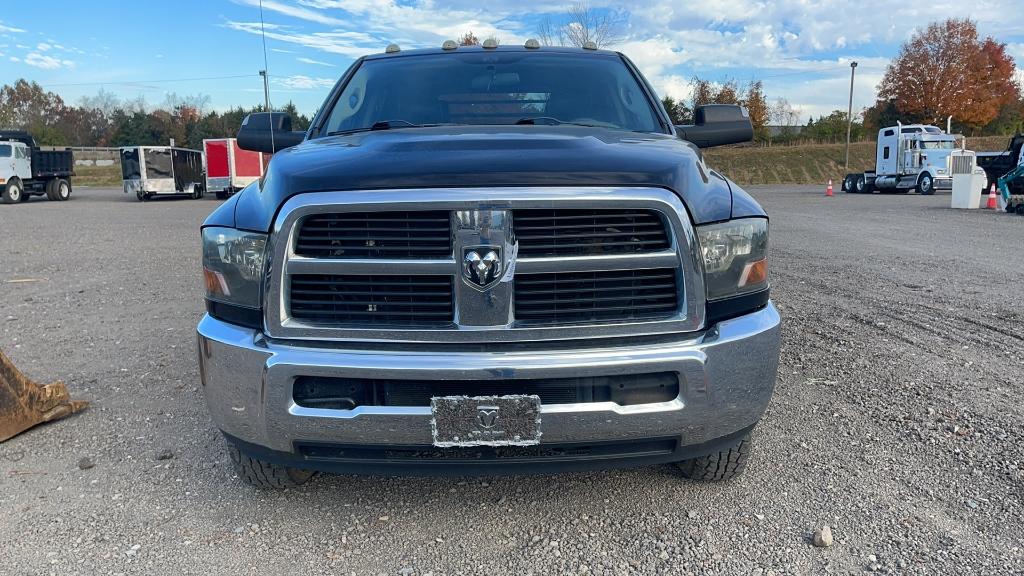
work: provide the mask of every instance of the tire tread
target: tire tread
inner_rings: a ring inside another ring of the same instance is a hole
[[[731,479],[739,475],[745,470],[752,448],[752,440],[749,434],[724,449],[711,454],[677,463],[684,476],[692,480],[703,481],[722,481]]]

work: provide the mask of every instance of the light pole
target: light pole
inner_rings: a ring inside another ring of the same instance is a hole
[[[844,172],[849,174],[849,157],[850,141],[852,126],[852,104],[855,70],[858,62],[854,61],[850,63],[851,70],[851,74],[849,98],[848,111],[848,127],[846,139],[845,162]]]
[[[268,79],[266,70],[260,70],[258,74],[262,77],[264,86],[265,104],[265,111],[270,112],[269,93]]]

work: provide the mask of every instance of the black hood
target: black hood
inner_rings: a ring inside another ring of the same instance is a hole
[[[461,126],[381,130],[314,139],[275,154],[260,188],[252,185],[240,194],[233,213],[237,228],[268,231],[280,205],[292,195],[308,192],[403,188],[549,186],[649,186],[674,190],[684,201],[695,224],[729,219],[733,213],[733,188],[740,194],[743,205],[753,201],[726,179],[701,167],[695,150],[674,136],[560,125],[556,126]],[[763,214],[756,203],[743,209]]]

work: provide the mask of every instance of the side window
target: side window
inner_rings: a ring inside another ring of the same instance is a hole
[[[883,149],[883,159],[889,159],[890,155],[890,147],[886,145]]]
[[[887,130],[884,132],[884,136],[892,136],[896,133],[892,130]]]

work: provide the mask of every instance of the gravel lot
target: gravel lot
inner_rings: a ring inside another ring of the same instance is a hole
[[[744,477],[713,486],[683,481],[671,467],[538,477],[448,478],[321,477],[301,489],[278,493],[255,492],[233,477],[224,444],[204,411],[194,354],[194,327],[202,312],[197,224],[216,206],[215,200],[135,203],[116,190],[78,189],[70,203],[33,202],[0,208],[5,245],[0,260],[0,345],[25,372],[42,381],[65,379],[75,396],[94,402],[83,414],[32,430],[0,446],[0,570],[9,574],[269,574],[682,573],[803,574],[864,572],[921,574],[1020,573],[1024,570],[1024,408],[1024,332],[1022,311],[1024,218],[990,211],[948,210],[949,196],[824,196],[818,187],[753,188],[772,217],[773,295],[784,317],[784,341],[778,386],[772,406],[756,433],[754,460]],[[811,533],[827,523],[836,539],[831,549],[812,546]],[[96,463],[92,469],[78,469],[83,456]]]

